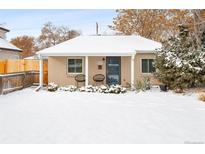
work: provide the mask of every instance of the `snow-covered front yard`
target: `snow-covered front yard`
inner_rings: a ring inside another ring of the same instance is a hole
[[[82,92],[50,92],[44,91],[36,92],[31,87],[23,90],[0,96],[0,143],[176,143],[199,142],[205,142],[205,103],[198,101],[197,94],[187,95],[175,94],[171,92],[166,93],[157,91],[153,91],[141,92],[137,94],[134,92],[130,92],[118,95],[114,94],[88,93]]]

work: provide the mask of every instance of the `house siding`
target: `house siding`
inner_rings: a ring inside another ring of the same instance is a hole
[[[0,38],[6,39],[6,32],[5,31],[0,29]]]
[[[131,80],[131,57],[121,57],[121,85],[128,87],[130,86]]]
[[[0,59],[20,59],[20,53],[18,52],[13,51],[3,50],[0,49]]]
[[[156,57],[154,53],[138,53],[137,55],[136,53],[135,60],[135,84],[137,80],[143,80],[144,77],[150,77],[151,84],[156,85],[157,85],[161,83],[155,78],[153,74],[149,73],[142,73],[141,68],[141,59],[155,59],[155,57]]]
[[[68,57],[49,57],[48,60],[48,81],[50,82],[54,82],[61,86],[70,85],[76,85],[75,79],[75,75],[73,74],[68,74],[67,71],[67,58],[70,58]],[[94,57],[88,57],[88,68],[89,80],[89,84],[93,85],[97,84],[93,81],[93,76],[96,74],[102,74],[106,76],[106,60],[103,61],[103,57],[105,59],[107,58],[102,56],[97,57],[93,56]],[[137,80],[142,80],[144,76],[149,76],[152,84],[159,84],[159,82],[154,78],[152,74],[143,74],[141,71],[141,59],[145,58],[146,59],[155,59],[155,55],[152,53],[143,54],[141,53],[137,53],[135,57],[135,74],[135,84]],[[127,56],[123,57],[121,57],[121,84],[128,87],[130,85],[131,77],[131,57]],[[102,68],[100,71],[98,68],[98,62],[102,63]],[[106,79],[105,78],[104,84],[106,83]]]
[[[97,84],[93,81],[93,76],[97,74],[103,74],[106,78],[106,60],[103,61],[103,57],[105,59],[107,58],[105,57],[99,56],[101,57],[88,57],[88,68],[89,80],[89,84],[93,85]],[[98,62],[101,62],[102,64],[102,68],[100,71],[98,68]],[[106,83],[106,79],[105,77],[104,84]]]

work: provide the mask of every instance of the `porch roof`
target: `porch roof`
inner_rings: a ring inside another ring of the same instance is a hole
[[[130,56],[136,53],[136,52],[145,53],[151,53],[155,52],[155,49],[161,47],[161,43],[139,36],[133,35],[129,36],[80,36],[51,47],[49,48],[43,49],[37,53],[43,56]]]

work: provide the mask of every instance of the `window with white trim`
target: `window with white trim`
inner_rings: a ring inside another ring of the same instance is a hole
[[[81,58],[78,58],[74,59],[68,59],[68,73],[83,73],[83,59]]]
[[[155,72],[154,61],[154,59],[142,59],[141,62],[141,67],[142,73],[150,73]]]

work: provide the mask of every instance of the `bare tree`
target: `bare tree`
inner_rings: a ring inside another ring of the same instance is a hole
[[[62,26],[58,27],[54,25],[50,22],[49,22],[45,24],[41,30],[41,34],[40,35],[37,39],[36,41],[38,49],[39,50],[50,47],[65,41],[71,39],[80,35],[80,32],[79,32],[75,30],[71,30],[67,27],[66,26]]]
[[[204,41],[202,37],[205,37],[202,35],[205,35],[205,10],[192,10],[192,11],[194,15],[194,35],[197,41],[197,44],[199,48],[202,48],[202,44],[205,43],[201,41],[203,40]]]

